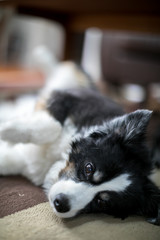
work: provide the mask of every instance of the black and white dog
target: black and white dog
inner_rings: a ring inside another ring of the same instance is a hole
[[[48,196],[51,205],[56,215],[63,218],[68,218],[73,217],[80,213],[106,213],[124,219],[131,215],[139,215],[143,216],[150,222],[160,226],[160,191],[153,181],[152,176],[154,169],[154,165],[150,157],[150,152],[146,142],[146,131],[152,112],[148,110],[138,110],[129,114],[125,114],[120,106],[102,95],[97,91],[82,87],[69,89],[53,91],[48,100],[43,102],[43,109],[34,112],[32,116],[16,119],[2,125],[1,129],[0,156],[0,175],[15,174],[21,174],[27,177],[36,185],[43,185]]]

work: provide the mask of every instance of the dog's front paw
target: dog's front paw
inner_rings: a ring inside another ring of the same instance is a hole
[[[159,204],[157,217],[153,218],[148,218],[147,221],[152,224],[159,226],[160,226],[160,204]]]
[[[160,218],[158,217],[156,218],[151,218],[147,219],[147,223],[148,222],[155,225],[160,226]]]

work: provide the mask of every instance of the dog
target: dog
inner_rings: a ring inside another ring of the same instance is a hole
[[[13,119],[1,125],[0,134],[1,138],[0,147],[0,175],[20,174],[28,178],[36,185],[42,185],[48,197],[51,206],[58,217],[65,218],[69,218],[74,217],[81,213],[105,213],[123,219],[131,215],[139,215],[145,217],[149,223],[160,225],[160,189],[154,182],[152,176],[155,169],[155,165],[152,161],[150,151],[146,143],[146,133],[149,122],[152,115],[151,111],[144,109],[126,114],[120,106],[90,86],[88,79],[87,84],[82,86],[78,85],[71,88],[58,88],[50,89],[48,98],[46,93],[38,102],[36,109],[31,115]]]

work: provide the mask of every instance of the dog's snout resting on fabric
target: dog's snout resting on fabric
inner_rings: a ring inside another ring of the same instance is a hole
[[[53,203],[55,208],[57,212],[64,213],[70,211],[70,208],[68,196],[62,193],[58,194],[57,194],[55,198]]]
[[[82,88],[60,91],[54,91],[46,102],[46,109],[34,113],[28,118],[18,119],[2,125],[1,130],[0,165],[0,172],[2,175],[13,174],[21,174],[27,177],[35,184],[43,186],[48,197],[50,203],[56,215],[63,218],[73,217],[80,213],[106,213],[123,219],[131,215],[140,215],[145,217],[150,222],[160,226],[160,190],[153,181],[151,177],[154,170],[154,165],[150,157],[150,152],[145,139],[146,131],[152,112],[148,110],[140,110],[127,114],[124,113],[120,106],[113,102],[96,91]],[[15,143],[12,146],[9,142]]]

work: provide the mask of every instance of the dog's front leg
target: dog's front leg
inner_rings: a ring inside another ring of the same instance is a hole
[[[1,125],[0,128],[0,136],[2,140],[14,143],[25,143],[44,144],[49,143],[54,141],[57,139],[61,132],[62,128],[59,122],[52,117],[51,117],[47,111],[38,111],[31,114],[33,115],[25,116],[21,117],[10,121]]]
[[[160,204],[159,204],[157,212],[157,217],[155,218],[151,218],[147,219],[148,222],[152,224],[160,226]]]

